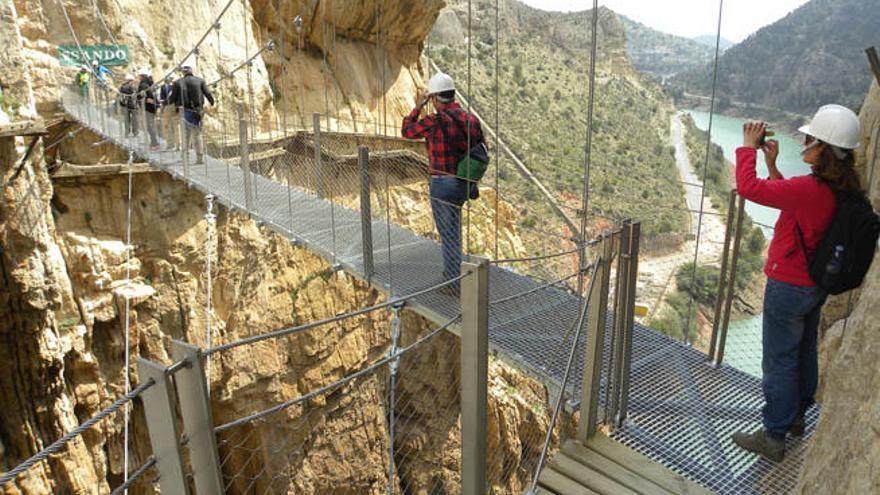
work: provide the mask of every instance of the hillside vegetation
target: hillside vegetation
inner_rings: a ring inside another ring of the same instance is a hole
[[[572,211],[580,206],[585,145],[590,47],[590,12],[562,14],[534,10],[514,0],[502,0],[499,22],[500,39],[496,40],[494,0],[473,1],[471,23],[472,29],[470,61],[464,40],[449,33],[467,33],[467,2],[455,0],[441,16],[426,50],[441,69],[450,73],[489,125],[494,126],[496,101],[495,66],[499,67],[498,108],[501,136]],[[671,146],[668,142],[671,103],[656,86],[645,83],[630,64],[626,50],[624,27],[617,14],[602,8],[598,35],[597,82],[595,96],[590,205],[591,214],[619,218],[629,216],[641,220],[648,247],[676,247],[685,237],[687,217],[681,210],[648,208],[656,204],[683,204],[683,189],[679,183]],[[523,219],[526,224],[547,221],[532,214]],[[526,199],[541,201],[532,191],[524,192]],[[510,169],[501,169],[503,177],[515,173]]]
[[[620,16],[626,30],[627,46],[633,65],[639,71],[659,77],[669,76],[703,67],[713,59],[715,46],[713,37],[711,46],[696,40],[677,36],[655,30],[640,23],[624,16]]]
[[[718,94],[719,100],[738,101],[779,109],[804,115],[811,115],[819,105],[834,102],[858,109],[871,82],[863,49],[873,45],[880,45],[880,6],[877,1],[855,0],[812,0],[782,19],[761,29],[741,43],[729,49],[719,60]],[[707,95],[711,92],[712,67],[711,63],[678,76],[673,80],[677,91]]]

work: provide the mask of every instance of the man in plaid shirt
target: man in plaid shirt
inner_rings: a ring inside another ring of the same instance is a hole
[[[443,275],[445,280],[455,279],[460,274],[461,254],[461,207],[468,198],[475,199],[478,194],[477,184],[456,177],[457,165],[470,149],[484,140],[479,120],[461,108],[455,100],[455,86],[451,77],[443,73],[438,73],[428,82],[428,93],[403,121],[402,136],[409,139],[425,138],[428,153],[430,181],[429,186],[433,216],[442,243]],[[443,292],[457,296],[460,284],[457,281],[444,288]],[[420,118],[422,111],[430,100],[437,112]]]

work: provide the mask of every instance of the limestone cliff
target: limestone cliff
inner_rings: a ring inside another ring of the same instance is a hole
[[[853,309],[847,321],[838,321],[828,330],[820,349],[820,399],[822,413],[804,464],[796,493],[811,494],[848,493],[846,494],[880,493],[880,369],[877,364],[880,359],[880,325],[877,318],[877,308],[880,303],[880,259],[876,257],[863,286],[853,299]],[[880,141],[880,88],[875,81],[861,111],[862,134],[858,165],[875,209],[880,208],[880,157],[877,152]],[[839,305],[845,309],[846,303]]]

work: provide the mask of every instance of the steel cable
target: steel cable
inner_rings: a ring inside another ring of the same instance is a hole
[[[215,433],[220,433],[233,427],[243,425],[289,408],[343,385],[355,379],[368,374],[393,360],[398,359],[442,331],[450,327],[462,317],[458,315],[410,345],[400,348],[396,353],[388,355],[384,358],[358,371],[332,383],[309,392],[295,399],[290,400],[264,410],[224,424],[214,428]]]
[[[96,424],[129,403],[149,388],[155,384],[153,379],[148,380],[115,401],[109,406],[88,420],[47,447],[9,471],[0,475],[0,485],[12,480],[22,473],[26,471],[35,464],[46,459],[51,455],[57,453],[69,442],[82,434]]]
[[[156,465],[158,460],[152,455],[149,459],[136,470],[125,480],[123,484],[114,489],[111,493],[111,495],[118,495],[122,493],[127,493],[127,490],[132,487],[135,483],[143,477],[148,470]]]

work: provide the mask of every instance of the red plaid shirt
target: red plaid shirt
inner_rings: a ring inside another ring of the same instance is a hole
[[[402,137],[409,139],[425,138],[429,161],[429,174],[434,175],[455,175],[458,163],[467,153],[469,149],[468,144],[471,148],[484,140],[479,120],[474,115],[467,113],[456,101],[448,104],[440,104],[436,109],[438,113],[430,114],[419,120],[420,109],[416,108],[407,116],[403,118]],[[467,136],[468,120],[470,124],[470,144]]]

